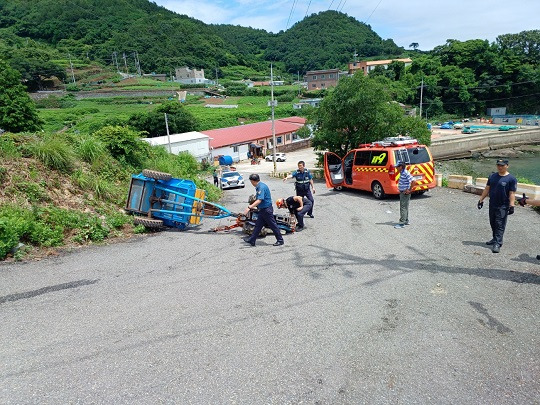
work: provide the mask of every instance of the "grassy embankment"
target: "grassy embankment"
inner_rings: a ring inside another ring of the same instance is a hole
[[[140,227],[134,227],[129,216],[123,212],[130,176],[146,168],[170,173],[177,177],[194,179],[200,188],[206,189],[209,200],[219,199],[220,191],[202,179],[209,174],[189,156],[171,156],[162,148],[152,148],[140,140],[137,132],[120,126],[126,125],[133,114],[150,111],[160,104],[169,101],[169,97],[126,97],[77,99],[73,95],[64,97],[51,96],[38,102],[39,114],[44,122],[44,132],[35,134],[4,134],[0,139],[0,260],[7,258],[21,259],[28,255],[33,256],[51,252],[50,248],[99,243],[145,231]],[[234,109],[204,108],[209,99],[189,95],[184,107],[198,119],[200,130],[231,126],[270,119],[270,111],[267,104],[269,97],[265,96],[229,97],[219,102],[239,105]],[[176,86],[148,79],[137,79],[136,83],[114,87],[115,89],[170,90],[173,96]],[[291,102],[283,102],[276,109],[276,118],[294,115]],[[88,74],[88,81],[100,79],[95,75]]]

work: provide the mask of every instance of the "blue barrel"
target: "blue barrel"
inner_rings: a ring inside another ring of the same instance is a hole
[[[233,164],[233,160],[231,156],[227,155],[223,155],[225,156],[220,156],[218,160],[220,165],[231,165]]]
[[[430,123],[427,124],[427,129],[430,130],[432,130],[432,124]]]

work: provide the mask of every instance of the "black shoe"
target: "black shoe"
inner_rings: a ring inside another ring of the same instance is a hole
[[[491,240],[486,242],[486,245],[491,246],[489,245],[494,245],[496,241],[493,239]]]
[[[310,214],[312,215],[307,215],[311,218],[314,218],[314,215]]]
[[[538,260],[540,260],[540,255],[537,255],[536,258]]]
[[[275,246],[279,246],[284,245],[284,241],[283,240],[279,240],[277,241],[272,245]]]
[[[502,247],[498,244],[494,244],[492,250],[493,253],[499,253],[500,251],[500,247]]]
[[[299,232],[303,230],[305,228],[302,226],[297,226],[295,229],[296,232]]]
[[[251,246],[255,246],[255,242],[251,241],[249,237],[245,237],[244,239],[243,237],[243,241],[250,244]]]

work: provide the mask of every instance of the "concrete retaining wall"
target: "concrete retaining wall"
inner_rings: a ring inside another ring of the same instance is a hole
[[[508,132],[498,131],[491,133],[486,132],[469,135],[460,135],[450,136],[446,138],[433,140],[430,149],[435,160],[436,159],[470,157],[474,152],[478,152],[526,144],[540,144],[540,129],[535,128],[533,129],[528,128]]]
[[[540,199],[540,186],[522,183],[518,183],[517,188],[516,194],[516,198],[520,198],[524,192],[529,198],[534,199]],[[476,187],[485,188],[488,178],[477,178],[475,182]]]

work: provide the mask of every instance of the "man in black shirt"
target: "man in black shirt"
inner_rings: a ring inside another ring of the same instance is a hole
[[[297,222],[296,231],[300,231],[304,229],[304,217],[309,210],[312,209],[312,204],[310,200],[306,197],[298,196],[291,196],[287,198],[281,198],[276,201],[277,208],[287,208],[291,214],[295,215]]]
[[[503,242],[503,238],[508,216],[514,213],[515,193],[517,189],[517,179],[508,172],[508,160],[504,159],[500,159],[496,161],[497,167],[497,172],[491,174],[477,204],[479,210],[482,208],[484,199],[489,195],[489,217],[492,230],[492,239],[485,244],[492,245],[492,253],[499,253]]]

